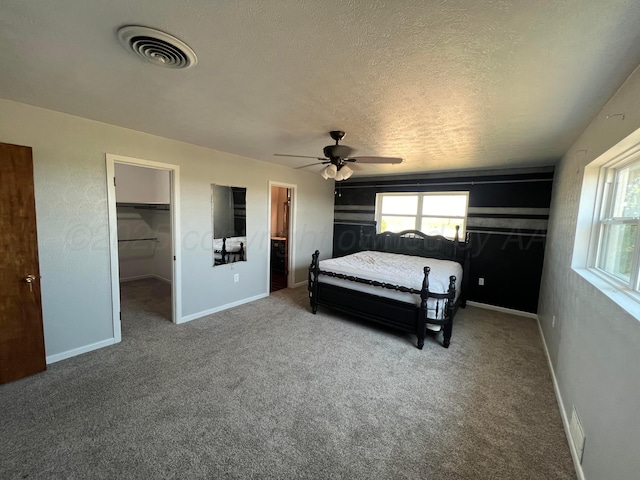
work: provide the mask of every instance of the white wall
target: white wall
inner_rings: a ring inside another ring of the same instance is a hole
[[[139,210],[132,207],[118,207],[117,211],[118,233],[118,259],[120,280],[130,280],[153,275],[154,267],[154,260],[157,243],[151,240],[141,240],[156,237],[152,224],[153,220],[151,210]]]
[[[115,167],[116,185],[116,199],[118,203],[137,203],[166,204],[170,204],[170,171],[131,165],[116,163]]]
[[[640,322],[628,314],[571,269],[581,184],[585,166],[625,137],[640,127],[640,71],[636,70],[594,119],[578,140],[569,150],[556,169],[538,314],[566,412],[569,417],[574,404],[585,431],[586,439],[582,468],[585,478],[592,480],[608,479],[627,480],[640,478]],[[556,316],[555,328],[552,325],[552,315]],[[606,116],[624,113],[624,119],[620,116]]]
[[[152,275],[153,275],[168,282],[172,282],[172,263],[171,232],[171,216],[168,210],[154,211],[152,218],[152,227],[155,235],[158,239],[152,265]]]
[[[304,172],[51,111],[0,99],[0,141],[33,147],[33,151],[39,251],[42,279],[42,298],[46,354],[58,357],[108,343],[113,337],[107,209],[105,153],[109,153],[180,165],[181,178],[182,284],[182,317],[191,316],[245,299],[268,294],[268,181],[298,184],[296,255],[294,273],[296,283],[304,281],[312,252],[319,248],[324,257],[330,256],[332,247],[333,185],[314,173]],[[212,268],[211,235],[211,183],[247,186],[247,213],[248,261]],[[233,283],[233,273],[240,273],[240,283]]]
[[[172,254],[171,241],[170,214],[169,210],[155,210],[138,208],[131,206],[118,206],[117,211],[119,250],[118,260],[120,280],[125,281],[149,277],[157,277],[168,282],[172,281]]]

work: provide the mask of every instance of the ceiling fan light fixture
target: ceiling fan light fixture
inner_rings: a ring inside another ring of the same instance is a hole
[[[342,173],[343,180],[346,180],[350,178],[353,174],[354,173],[352,169],[345,165],[345,166],[341,167],[343,168],[339,171]]]
[[[328,178],[335,178],[335,177],[337,173],[337,168],[335,165],[331,164],[332,165],[328,165],[324,171]]]
[[[353,170],[348,167],[346,163],[355,162],[366,164],[397,164],[402,163],[403,159],[398,157],[359,156],[355,157],[351,156],[352,148],[344,145],[340,145],[339,142],[345,135],[345,131],[330,131],[330,137],[336,141],[335,145],[325,146],[323,152],[325,157],[315,157],[306,155],[274,154],[276,156],[287,157],[310,158],[314,158],[321,161],[323,165],[330,164],[321,170],[320,174],[325,179],[333,178],[337,181],[341,181],[349,179],[354,174]],[[295,168],[304,168],[316,165],[316,163]]]

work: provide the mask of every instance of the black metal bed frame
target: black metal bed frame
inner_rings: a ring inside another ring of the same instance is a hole
[[[228,252],[226,249],[226,242],[227,238],[223,236],[222,242],[222,246],[221,250],[216,250],[215,253],[221,253],[221,258],[219,261],[217,260],[214,261],[215,265],[220,265],[230,263],[237,261],[244,261],[244,242],[240,242],[240,249],[236,252]],[[232,254],[234,258],[233,262],[229,261]]]
[[[429,236],[414,230],[403,231],[399,233],[387,232],[367,237],[361,232],[360,250],[371,250],[456,261],[463,266],[463,275],[461,292],[456,301],[455,275],[451,275],[447,293],[435,293],[429,291],[429,266],[424,266],[424,277],[421,290],[373,280],[321,270],[319,266],[319,250],[314,252],[309,270],[308,287],[312,312],[316,314],[318,305],[324,306],[417,335],[417,348],[423,349],[427,323],[443,326],[443,347],[448,348],[450,344],[453,319],[459,307],[465,307],[465,294],[468,289],[469,273],[470,243],[468,234],[465,243],[458,242],[459,227],[456,227],[456,235],[453,241],[441,236]],[[401,292],[420,295],[421,301],[419,306],[346,288],[319,282],[319,275],[323,275]],[[436,298],[435,318],[428,318],[427,302],[429,298]]]

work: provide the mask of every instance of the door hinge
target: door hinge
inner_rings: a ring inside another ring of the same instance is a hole
[[[174,254],[173,259],[175,261],[176,261],[176,257]]]
[[[116,185],[116,177],[113,177],[114,188]]]
[[[120,310],[119,314],[120,318],[120,322],[122,319],[122,313]]]

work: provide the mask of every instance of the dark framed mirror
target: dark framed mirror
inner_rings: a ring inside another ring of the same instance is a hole
[[[246,188],[212,184],[211,190],[213,236],[213,266],[222,265],[247,260],[246,221]]]

